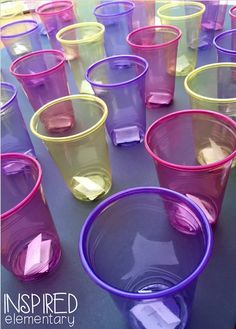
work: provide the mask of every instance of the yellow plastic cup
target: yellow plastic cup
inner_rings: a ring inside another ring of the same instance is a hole
[[[79,91],[81,93],[89,93],[93,94],[92,88],[89,83],[85,80],[84,75],[88,67],[95,62],[105,57],[104,44],[104,34],[105,28],[102,24],[95,22],[88,22],[84,23],[79,23],[68,26],[62,29],[57,33],[56,38],[61,44],[64,50],[66,57],[68,61]]]
[[[105,123],[108,113],[107,105],[99,98],[92,95],[81,94],[79,95],[72,95],[59,98],[48,103],[40,108],[33,116],[30,123],[31,132],[44,142],[61,173],[67,185],[74,196],[78,199],[84,201],[93,201],[98,199],[107,194],[111,187],[112,182],[108,150],[105,134]],[[58,129],[61,121],[61,109],[72,108],[74,117],[74,125],[65,130],[55,129],[55,124],[58,116]],[[45,125],[44,118],[51,113],[53,113],[54,125],[52,129]]]
[[[181,29],[182,33],[182,37],[179,43],[177,58],[176,75],[179,76],[185,76],[195,68],[197,61],[199,34],[201,28],[201,24],[202,16],[205,11],[205,5],[199,2],[185,1],[177,2],[169,3],[160,7],[157,12],[157,14],[161,20],[161,24],[166,25],[172,25],[176,26]]]
[[[10,23],[16,20],[20,20],[23,19],[23,1],[21,0],[0,0],[0,25],[4,25],[8,23]]]
[[[215,63],[206,65],[199,67],[191,72],[185,79],[184,85],[186,91],[190,98],[191,108],[199,108],[206,109],[219,112],[230,117],[236,121],[236,63],[227,63],[222,62],[220,63]]]

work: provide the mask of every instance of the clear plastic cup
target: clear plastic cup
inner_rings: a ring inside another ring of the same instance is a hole
[[[60,243],[41,185],[42,175],[42,171],[39,163],[31,157],[17,153],[7,153],[1,155],[1,181],[2,187],[1,202],[2,206],[1,211],[1,262],[4,267],[22,281],[28,281],[38,279],[47,275],[55,269],[60,259],[61,253]]]
[[[92,91],[91,87],[86,81],[84,76],[87,68],[93,63],[105,57],[104,44],[104,33],[105,29],[103,25],[99,23],[95,22],[86,22],[84,23],[78,23],[67,27],[60,30],[57,34],[57,39],[61,44],[63,48],[67,58],[73,75],[80,93],[91,93]]]
[[[157,14],[160,18],[162,25],[173,25],[179,28],[182,32],[182,36],[179,45],[178,50],[177,59],[176,76],[185,76],[195,68],[197,60],[199,38],[199,34],[201,29],[201,22],[203,14],[205,11],[205,5],[199,2],[186,1],[184,2],[175,2],[164,5],[159,8]]]
[[[159,180],[160,186],[180,192],[196,203],[204,212],[210,224],[214,225],[218,220],[232,162],[236,154],[236,122],[221,114],[211,111],[194,109],[176,112],[165,116],[153,123],[148,130],[145,137],[145,145],[148,152],[153,159]],[[192,229],[192,223],[181,219],[175,224],[178,229],[184,231],[188,231]]]
[[[137,55],[146,59],[149,65],[149,68],[146,79],[145,94],[147,108],[155,108],[164,105],[169,105],[173,99],[175,87],[175,76],[178,45],[181,35],[181,31],[177,28],[173,26],[166,26],[148,26],[135,30],[128,35],[127,40],[133,54]]]
[[[235,6],[231,8],[230,7],[229,15],[230,13],[231,21],[231,27],[232,29],[236,29],[236,6]]]
[[[11,64],[10,69],[11,74],[19,81],[33,108],[36,111],[43,105],[52,100],[64,96],[69,95],[67,80],[65,69],[65,57],[63,53],[57,50],[42,50],[30,53],[17,59]]]
[[[148,64],[146,60],[140,57],[131,55],[121,55],[106,58],[90,66],[86,73],[86,79],[91,85],[96,95],[104,100],[107,105],[109,110],[108,114],[108,118],[106,122],[106,127],[109,135],[114,145],[127,146],[143,142],[146,126],[145,92],[145,77],[148,70]]]
[[[73,24],[77,22],[73,6],[73,2],[69,0],[61,0],[59,1],[52,1],[48,3],[45,3],[37,7],[35,11],[39,16],[47,32],[52,48],[60,50],[62,49],[60,43],[57,41],[56,36],[57,32],[64,27]]]
[[[232,62],[236,63],[236,29],[232,29],[234,30],[228,30],[222,33],[215,37],[214,42],[214,46],[216,47],[217,53],[218,62]]]
[[[73,0],[76,11],[76,14],[78,22],[96,22],[96,19],[93,13],[95,7],[100,4],[101,0]]]
[[[209,110],[216,111],[229,116],[236,121],[236,63],[226,63],[215,63],[203,66],[196,69],[190,73],[185,79],[184,85],[187,93],[189,95],[191,107],[194,108],[200,108]]]
[[[40,31],[39,24],[34,20],[22,20],[9,23],[0,27],[0,34],[1,40],[5,47],[8,53],[12,60],[13,60],[28,53],[42,49],[40,37]]]
[[[99,204],[89,215],[81,231],[79,246],[80,258],[86,272],[95,283],[109,293],[120,311],[126,320],[129,328],[137,329],[178,328],[184,329],[189,324],[193,300],[198,278],[208,263],[213,244],[211,228],[203,212],[191,200],[176,192],[165,189],[152,187],[142,187],[121,191]],[[197,229],[189,234],[185,234],[176,229],[173,223],[179,220],[191,221]]]
[[[23,2],[20,0],[0,0],[0,25],[2,25],[18,20],[23,19]]]
[[[83,201],[94,201],[104,196],[110,190],[111,184],[111,176],[107,144],[105,136],[105,122],[108,112],[106,104],[98,98],[92,95],[80,94],[82,95],[73,95],[57,99],[47,104],[34,114],[31,120],[30,126],[33,133],[44,142],[61,173],[69,189],[76,198]],[[65,124],[62,120],[63,129],[54,129],[54,125],[46,125],[43,117],[51,114],[54,121],[61,122],[61,108],[72,108],[75,122],[73,126],[69,125],[65,130]]]
[[[150,26],[155,25],[155,0],[132,0],[132,1],[135,5],[135,6],[133,14],[133,29],[135,29],[146,26]]]
[[[29,154],[27,155],[35,156],[35,152],[27,130],[21,113],[19,107],[17,99],[17,90],[14,85],[9,83],[3,82],[0,84],[1,88],[1,104],[0,108],[1,126],[1,153],[15,152]]]
[[[130,54],[129,46],[127,45],[126,38],[128,33],[132,31],[132,17],[134,9],[134,3],[127,1],[113,1],[105,2],[97,6],[94,11],[97,21],[105,26],[105,32],[104,36],[106,56]]]

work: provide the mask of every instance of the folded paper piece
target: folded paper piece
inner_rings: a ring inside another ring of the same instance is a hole
[[[161,300],[160,301],[141,303],[134,306],[130,311],[137,320],[142,323],[143,327],[146,329],[174,329],[179,325],[181,321]]]
[[[13,55],[19,56],[23,55],[32,51],[32,49],[33,48],[29,47],[24,46],[26,45],[20,44],[15,43],[12,47],[11,51]]]
[[[102,178],[97,175],[95,175],[89,178],[87,177],[78,176],[74,176],[73,179],[74,189],[78,192],[85,196],[90,200],[95,200],[98,196],[102,195],[105,191],[103,187],[104,183],[102,179]]]
[[[95,95],[94,94],[94,92],[90,84],[87,80],[83,80],[81,84],[80,93],[91,94]]]
[[[31,241],[28,245],[26,255],[25,266],[24,271],[24,275],[30,275],[38,273],[43,273],[47,271],[48,271],[49,267],[50,254],[51,248],[51,240],[46,240],[42,241],[42,234],[39,234],[38,236]]]
[[[181,73],[189,70],[191,66],[188,60],[188,59],[185,55],[181,55],[181,56],[177,58],[177,67],[176,69],[178,73]]]
[[[226,157],[228,156],[228,154],[225,149],[224,149],[220,146],[216,144],[213,140],[209,138],[210,146],[207,147],[201,150],[198,155],[198,162],[202,165],[204,165],[216,162],[222,160]]]

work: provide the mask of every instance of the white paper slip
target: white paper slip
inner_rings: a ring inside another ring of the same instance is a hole
[[[12,50],[12,54],[15,55],[19,56],[30,52],[33,50],[31,48],[27,47],[26,46],[22,44],[17,44],[17,43],[13,45]]]
[[[141,303],[134,306],[130,311],[137,320],[140,321],[145,329],[174,329],[179,325],[181,321],[162,301],[157,301],[155,302]]]
[[[102,185],[101,184],[105,185],[104,184],[102,178],[101,178],[97,175],[96,177],[95,175],[93,180],[87,177],[78,176],[74,176],[72,181],[74,186],[74,189],[78,192],[85,196],[90,200],[94,200],[99,196],[105,192],[105,191]]]
[[[178,73],[180,73],[186,70],[188,70],[191,65],[190,64],[186,56],[185,55],[181,55],[181,56],[177,58],[177,67],[176,69]]]
[[[95,95],[94,94],[94,92],[90,84],[87,80],[83,80],[81,84],[80,93],[91,94]]]
[[[228,156],[228,154],[222,147],[217,144],[210,138],[209,137],[210,146],[206,147],[199,152],[198,157],[198,162],[202,165],[213,163],[218,161],[222,160]]]

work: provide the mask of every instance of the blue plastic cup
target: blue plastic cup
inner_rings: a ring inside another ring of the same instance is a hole
[[[167,189],[151,187],[142,187],[126,190],[116,194],[99,204],[88,217],[82,229],[79,246],[80,257],[85,270],[92,280],[100,287],[109,292],[131,328],[136,329],[185,328],[189,322],[192,304],[197,280],[208,262],[212,247],[212,231],[205,215],[195,203],[181,194]],[[193,222],[196,229],[185,234],[175,228],[174,222],[185,220]]]
[[[216,36],[214,40],[214,46],[216,47],[217,53],[218,62],[236,62],[236,29],[231,29],[233,30],[228,30]],[[234,76],[236,80],[236,75],[234,72]]]

